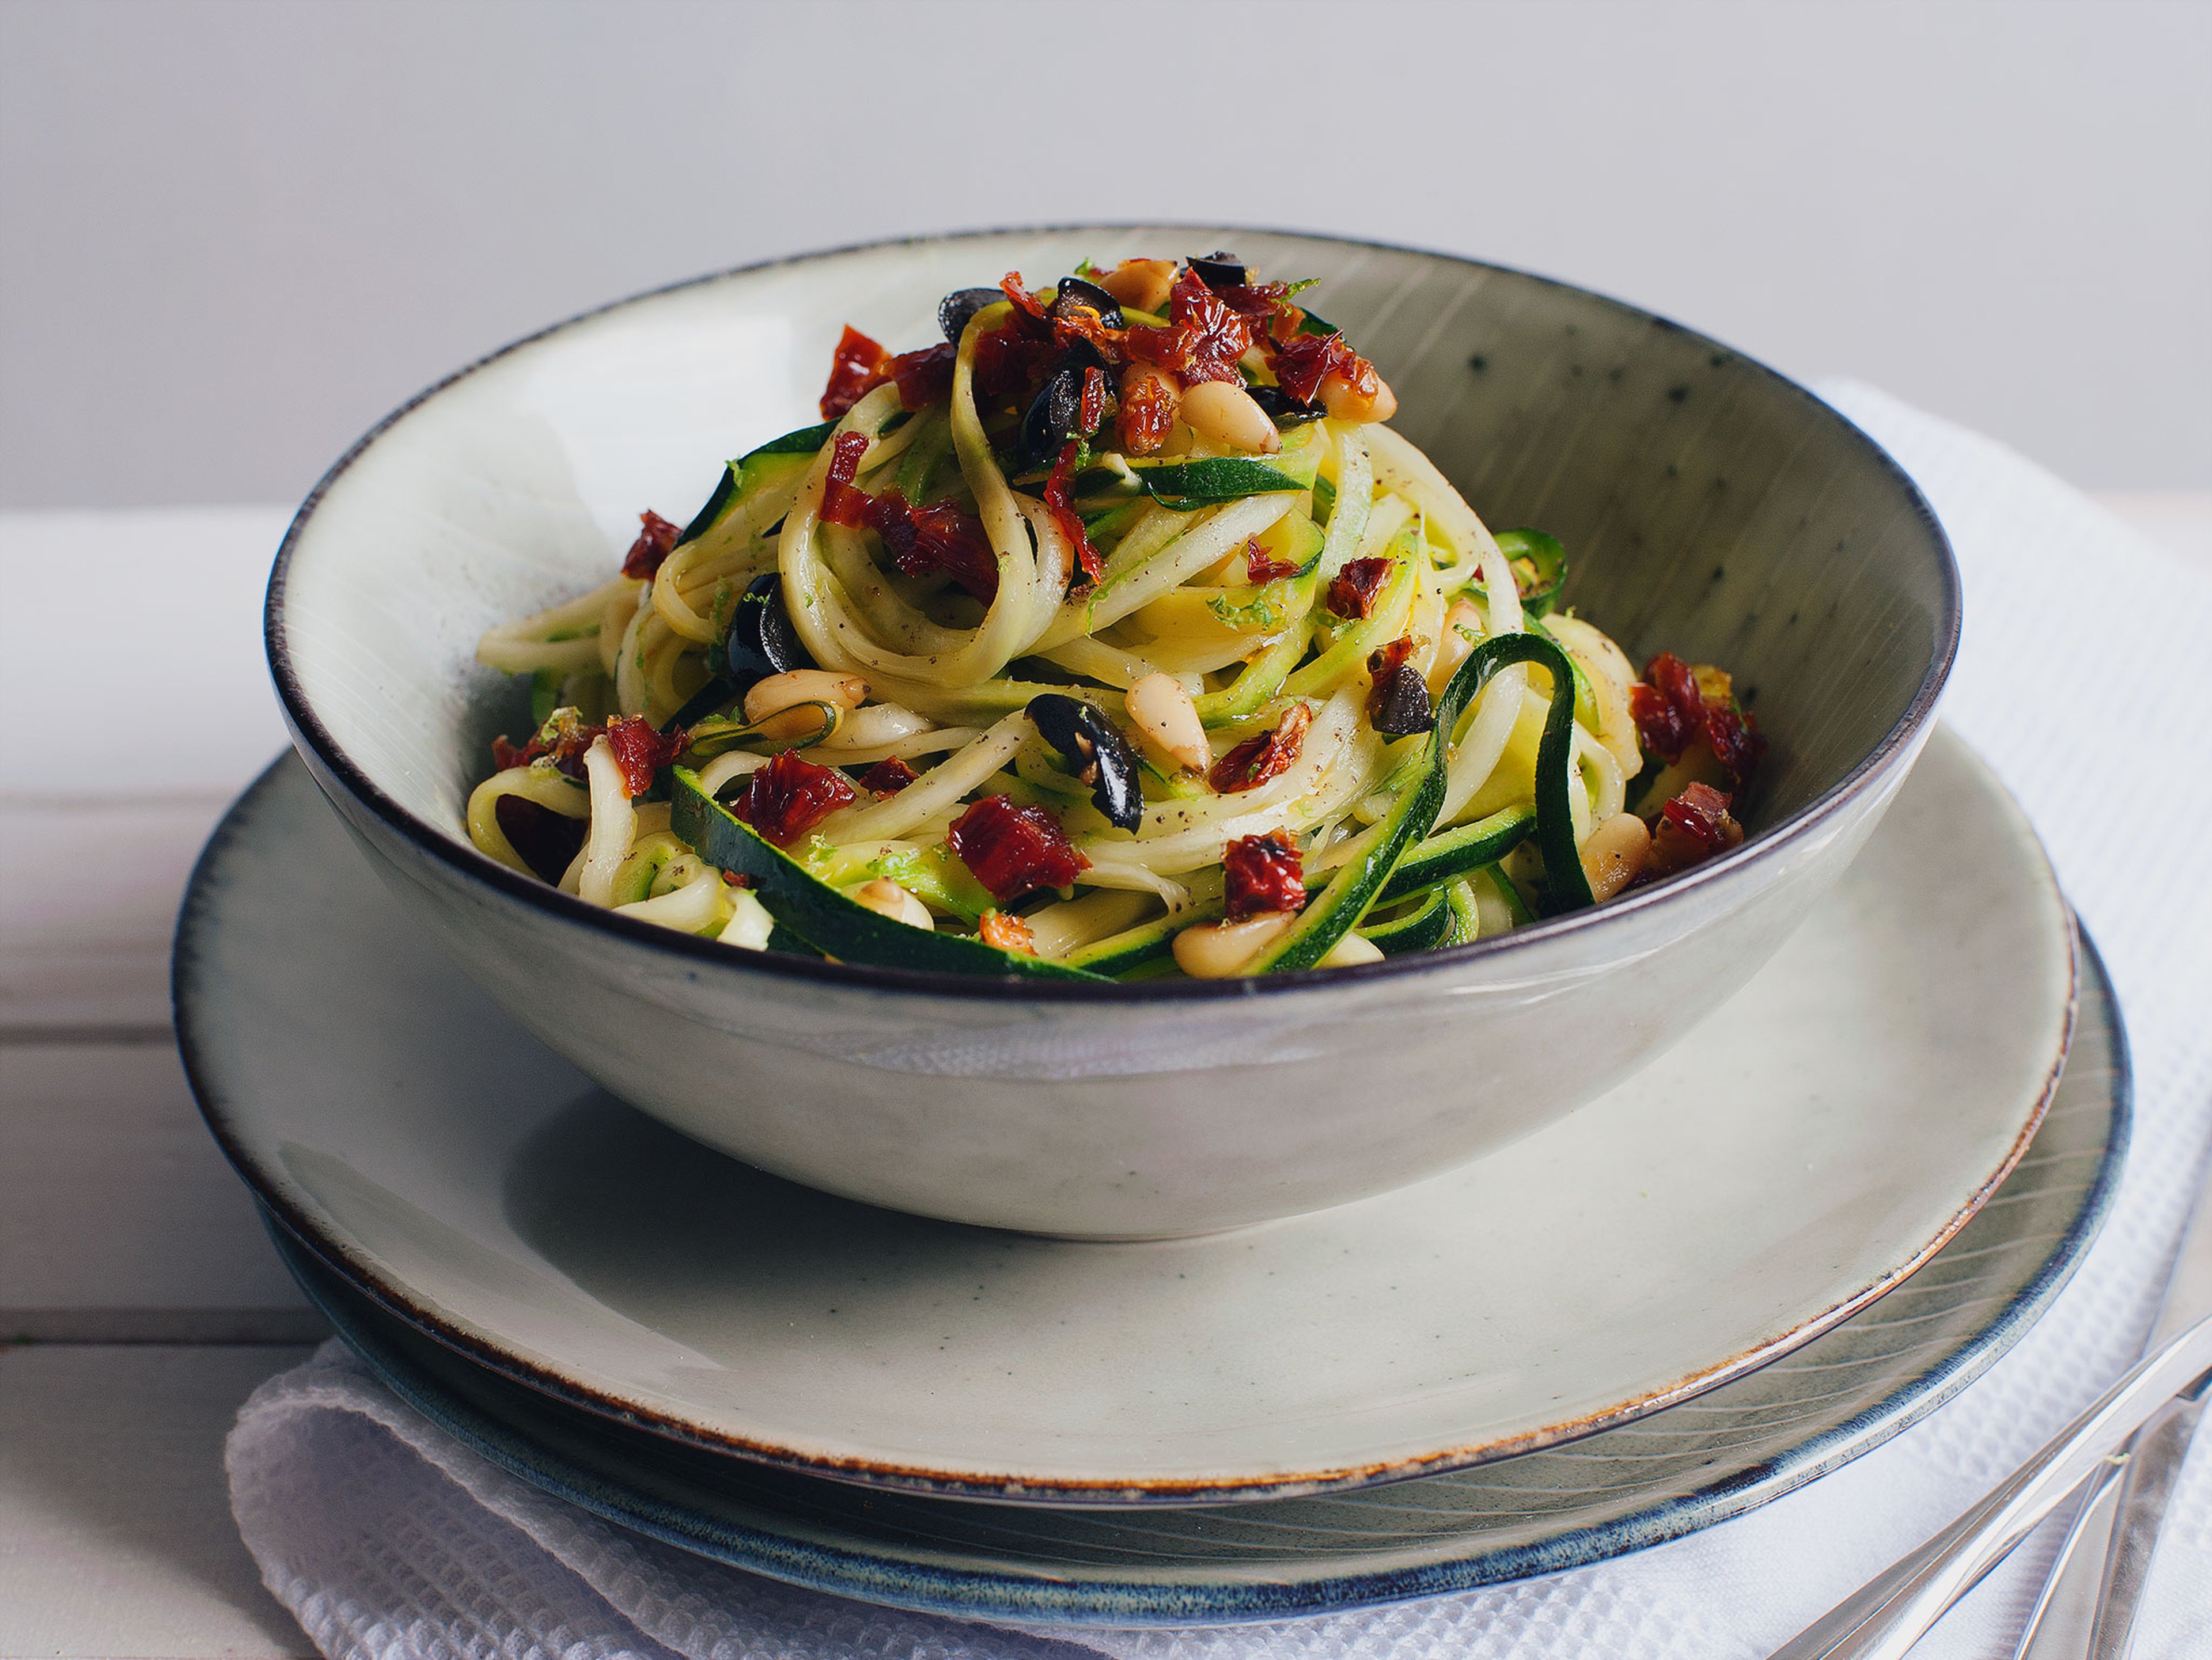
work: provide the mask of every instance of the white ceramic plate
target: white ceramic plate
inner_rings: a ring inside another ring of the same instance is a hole
[[[276,1214],[386,1306],[483,1361],[568,1400],[678,1437],[803,1469],[912,1488],[1060,1503],[1186,1503],[1340,1488],[1504,1457],[1624,1421],[1715,1386],[1805,1342],[1894,1286],[1960,1228],[2021,1154],[2057,1080],[2074,1004],[2072,922],[2031,831],[2002,789],[1957,740],[1939,733],[1858,864],[1752,985],[1648,1071],[1561,1123],[1472,1166],[1374,1200],[1221,1237],[1139,1244],[1058,1243],[882,1212],[770,1178],[705,1150],[603,1095],[522,1032],[398,915],[295,761],[279,763],[237,806],[202,860],[180,924],[176,990],[186,1062],[217,1137]]]
[[[1782,1359],[1681,1405],[1560,1446],[1461,1470],[1342,1493],[1189,1509],[1023,1506],[882,1491],[781,1470],[681,1444],[563,1403],[463,1358],[382,1310],[279,1228],[271,1231],[288,1264],[355,1350],[402,1396],[503,1468],[608,1520],[746,1571],[846,1596],[962,1617],[1103,1626],[1185,1625],[1307,1615],[1557,1572],[1671,1539],[1766,1503],[1888,1439],[1963,1389],[2033,1326],[2095,1239],[2124,1167],[2130,1113],[2126,1045],[2108,982],[2085,940],[2081,1010],[2060,1086],[2026,1155],[1990,1201],[1910,1282]]]

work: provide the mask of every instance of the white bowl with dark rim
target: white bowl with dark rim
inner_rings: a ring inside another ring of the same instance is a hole
[[[1630,306],[1542,278],[1438,253],[1218,226],[994,232],[878,244],[750,267],[620,301],[522,340],[438,383],[375,427],[315,487],[284,538],[268,589],[267,650],[287,721],[315,779],[410,911],[526,1027],[620,1098],[746,1163],[845,1196],[961,1222],[1102,1240],[1189,1235],[1312,1211],[1407,1183],[1492,1151],[1576,1109],[1668,1047],[1751,976],[1840,874],[1879,820],[1923,744],[1959,635],[1960,583],[1942,530],[1913,485],[1871,441],[1807,391],[1736,352]],[[1088,985],[921,974],[743,951],[618,916],[506,869],[471,846],[462,817],[495,733],[527,726],[525,684],[475,664],[481,632],[603,580],[646,507],[685,519],[731,456],[808,421],[838,331],[848,320],[899,349],[933,338],[938,297],[1015,269],[1042,285],[1077,262],[1231,247],[1267,274],[1322,278],[1316,300],[1379,367],[1401,399],[1395,427],[1429,453],[1491,525],[1544,527],[1570,550],[1567,599],[1641,660],[1662,648],[1729,668],[1770,743],[1739,848],[1617,901],[1468,946],[1346,969],[1225,982]]]

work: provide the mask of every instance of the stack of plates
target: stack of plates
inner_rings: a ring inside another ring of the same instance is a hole
[[[2016,807],[1965,746],[1939,731],[1882,828],[1839,888],[1750,986],[1653,1067],[1545,1133],[1457,1172],[1335,1211],[1195,1240],[1100,1245],[1012,1236],[892,1213],[797,1188],[702,1149],[599,1091],[500,1012],[398,915],[296,761],[274,766],[225,820],[196,874],[180,930],[175,986],[186,1063],[214,1132],[265,1207],[287,1262],[349,1342],[401,1395],[509,1471],[628,1527],[771,1577],[890,1604],[971,1616],[1119,1625],[1277,1617],[1499,1582],[1638,1549],[1764,1503],[1895,1434],[1966,1383],[2021,1335],[2068,1278],[2101,1222],[2127,1140],[2126,1050],[2109,990]]]

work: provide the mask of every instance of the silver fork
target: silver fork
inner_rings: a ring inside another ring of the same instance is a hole
[[[2174,1332],[1996,1489],[1954,1522],[1775,1651],[1772,1660],[1898,1660],[1953,1603],[1966,1594],[2072,1493],[2087,1489],[2090,1505],[2127,1459],[2126,1445],[2139,1428],[2179,1396],[2198,1397],[2212,1377],[2212,1177],[2208,1178],[2179,1251],[2158,1335]]]
[[[2127,1651],[2160,1524],[2205,1402],[2201,1399],[2164,1402],[2138,1432],[2126,1448],[2124,1468],[2097,1483],[2077,1513],[2016,1651],[2015,1660],[2119,1660]],[[2150,1342],[2157,1345],[2212,1304],[2212,1251],[2203,1249],[2202,1237],[2212,1231],[2212,1180],[2209,1178],[2179,1250]]]

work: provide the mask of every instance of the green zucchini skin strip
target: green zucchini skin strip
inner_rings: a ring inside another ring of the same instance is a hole
[[[674,767],[671,830],[709,863],[750,879],[760,900],[781,927],[787,927],[823,952],[847,962],[918,971],[1097,981],[1104,976],[1027,955],[1002,952],[976,940],[938,933],[884,918],[830,887],[707,795],[691,769]]]
[[[1431,890],[1425,903],[1409,915],[1358,931],[1388,956],[1394,957],[1432,950],[1446,943],[1455,930],[1455,915],[1443,891]]]
[[[758,457],[792,455],[812,456],[826,443],[836,429],[836,422],[830,421],[797,429],[756,447],[739,459],[738,465]]]
[[[1156,501],[1172,508],[1182,509],[1239,500],[1254,495],[1306,490],[1314,482],[1311,475],[1301,477],[1296,471],[1250,457],[1216,457],[1196,460],[1131,464],[1133,471]]]
[[[1071,952],[1063,960],[1069,965],[1104,976],[1118,976],[1143,967],[1172,960],[1172,939],[1186,927],[1218,918],[1223,910],[1219,901],[1192,907],[1173,916],[1158,918]]]
[[[1521,598],[1525,616],[1541,619],[1554,608],[1566,577],[1568,563],[1564,547],[1549,534],[1528,527],[1497,532],[1494,539],[1509,560],[1516,556],[1528,557],[1537,571],[1537,587]]]
[[[1474,824],[1457,826],[1422,841],[1408,849],[1376,899],[1376,905],[1387,904],[1462,877],[1504,856],[1533,830],[1538,818],[1534,808],[1518,806],[1504,809]]]
[[[728,462],[707,501],[680,533],[675,546],[683,546],[699,540],[736,504],[743,485],[743,461]]]
[[[1435,725],[1419,751],[1393,775],[1394,802],[1366,854],[1342,867],[1319,897],[1308,903],[1295,925],[1256,956],[1243,971],[1254,975],[1315,967],[1372,906],[1408,847],[1431,830],[1446,794],[1449,738],[1467,708],[1498,671],[1515,664],[1534,663],[1551,672],[1553,689],[1537,756],[1537,835],[1553,914],[1589,907],[1593,901],[1579,861],[1568,798],[1574,714],[1573,680],[1568,660],[1558,646],[1537,635],[1517,633],[1490,638],[1475,646],[1434,704]]]
[[[1473,943],[1480,938],[1480,915],[1471,878],[1462,878],[1450,882],[1442,891],[1451,914],[1451,927],[1449,936],[1443,944],[1454,946]]]
[[[1514,883],[1497,864],[1482,867],[1470,880],[1486,884],[1499,900],[1506,905],[1516,927],[1535,920]]]
[[[836,423],[825,423],[787,434],[727,463],[708,501],[680,533],[674,546],[683,546],[700,539],[736,505],[746,489],[746,464],[760,458],[775,457],[814,456],[834,431]]]

